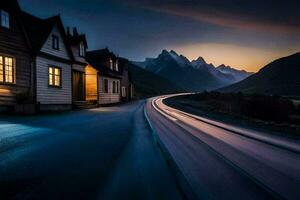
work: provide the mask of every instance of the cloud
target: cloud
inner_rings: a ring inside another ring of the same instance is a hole
[[[240,0],[221,0],[223,1],[215,0],[129,0],[130,4],[155,11],[173,15],[180,16],[214,24],[225,27],[229,27],[239,29],[245,29],[259,31],[270,31],[278,33],[300,33],[300,11],[299,13],[300,2],[292,0],[254,0],[250,1]]]

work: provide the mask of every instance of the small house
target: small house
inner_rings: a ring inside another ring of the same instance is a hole
[[[86,68],[86,100],[97,100],[99,105],[111,104],[121,102],[121,83],[123,75],[122,72],[122,68],[119,62],[119,58],[115,54],[111,52],[107,48],[105,49],[87,52],[87,60],[89,64]]]
[[[35,103],[37,104],[37,108],[42,111],[47,110],[62,110],[71,109],[72,105],[72,66],[74,58],[70,47],[68,43],[68,39],[63,25],[60,16],[56,16],[45,19],[39,18],[25,12],[22,12],[22,17],[26,31],[29,37],[30,43],[32,47],[33,67],[33,76],[35,95]]]

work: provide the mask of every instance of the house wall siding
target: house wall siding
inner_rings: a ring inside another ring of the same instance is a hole
[[[71,48],[75,61],[86,63],[86,59],[83,57],[79,56],[79,45],[73,45]]]
[[[23,32],[21,28],[20,23],[16,14],[12,11],[7,10],[10,14],[10,29],[5,29],[7,28],[0,27],[0,55],[6,56],[10,56],[15,58],[16,65],[15,80],[15,84],[13,85],[0,84],[0,105],[11,105],[15,104],[15,97],[17,93],[23,93],[31,90],[31,84],[32,60],[26,40]],[[30,93],[32,100],[32,93]]]
[[[62,36],[59,30],[56,24],[53,29],[48,37],[48,38],[45,43],[41,49],[41,52],[45,53],[62,58],[69,60],[70,58]],[[52,44],[52,36],[55,35],[59,38],[59,50],[53,49]]]
[[[36,71],[37,93],[37,102],[41,104],[51,104],[55,105],[64,104],[72,104],[72,94],[71,65],[60,62],[55,61],[50,59],[38,56],[36,59],[36,63],[37,67],[36,66],[37,73]],[[62,73],[61,78],[62,78],[61,83],[61,88],[57,88],[49,86],[48,81],[48,70],[49,66],[60,67],[62,71],[60,72]]]
[[[86,65],[73,64],[72,67],[72,69],[77,71],[84,72],[85,72],[85,69]]]
[[[99,104],[102,105],[106,104],[117,103],[121,101],[120,96],[120,89],[121,91],[120,85],[120,81],[121,80],[108,77],[102,76],[100,75],[98,79],[99,95]],[[112,82],[113,81],[117,81],[119,82],[119,86],[118,93],[113,93]],[[107,79],[108,81],[108,93],[105,93],[104,84],[104,79]]]

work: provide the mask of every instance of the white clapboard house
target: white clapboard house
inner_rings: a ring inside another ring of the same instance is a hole
[[[23,17],[24,25],[29,37],[32,47],[34,71],[33,75],[35,91],[35,100],[39,110],[62,110],[71,109],[72,105],[72,64],[74,60],[70,46],[69,47],[67,36],[62,23],[60,16],[56,16],[45,19],[41,19],[24,12],[23,13]]]

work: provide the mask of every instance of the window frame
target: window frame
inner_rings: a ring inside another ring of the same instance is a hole
[[[121,91],[121,95],[124,99],[127,95],[126,87],[124,86],[122,86]]]
[[[109,80],[105,78],[103,80],[103,92],[105,93],[109,93]]]
[[[59,50],[60,49],[60,45],[58,44],[60,44],[59,37],[58,36],[53,34],[52,37],[52,48],[56,50]]]
[[[112,90],[113,88],[112,93],[115,94],[117,93],[117,81],[112,81]]]
[[[54,88],[62,88],[62,69],[61,67],[53,66],[48,66],[48,86]],[[59,71],[59,85],[55,85],[55,78],[57,75],[55,73],[55,69],[58,69]],[[54,70],[52,74],[52,84],[50,84],[50,69],[51,67],[53,71]]]
[[[120,81],[118,79],[116,82],[116,93],[119,94],[120,92]]]
[[[113,70],[114,68],[113,64],[113,60],[111,59],[109,60],[110,66],[110,70],[114,71]]]
[[[2,65],[1,63],[2,67],[2,81],[0,81],[0,84],[9,85],[15,85],[16,83],[16,61],[15,57],[8,55],[6,55],[0,54],[0,57],[2,57]],[[6,67],[7,67],[6,63],[6,59],[8,59],[8,58],[12,59],[12,67],[11,65],[12,71],[11,69],[12,82],[8,82],[6,79],[6,70],[7,72]]]
[[[85,51],[85,47],[84,42],[80,42],[79,47],[79,56],[81,57],[85,57],[86,52]]]
[[[2,28],[10,29],[11,28],[10,17],[10,13],[7,11],[0,9],[0,24]],[[5,18],[3,18],[3,15],[5,15]],[[6,23],[3,23],[4,22]]]
[[[119,64],[118,59],[115,64],[115,68],[118,73],[119,71]]]

